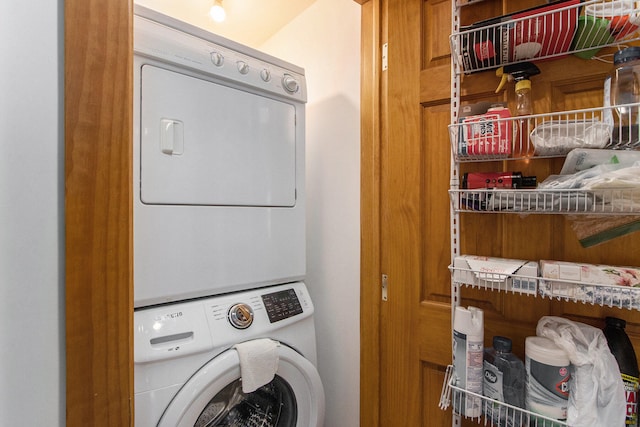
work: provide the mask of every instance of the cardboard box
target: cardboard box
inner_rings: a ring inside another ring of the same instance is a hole
[[[640,287],[640,268],[589,264],[544,260],[540,261],[542,278],[557,279],[609,286],[617,286]]]
[[[467,255],[455,257],[453,267],[453,282],[499,290],[511,291],[528,294],[537,294],[538,263],[534,261]]]
[[[556,261],[540,260],[541,275],[540,286],[540,293],[544,296],[565,298],[605,305],[636,309],[640,308],[640,268],[605,265],[599,265]]]
[[[458,157],[468,157],[477,158],[481,157],[494,158],[505,158],[510,155],[513,136],[512,122],[506,119],[511,117],[510,111],[503,105],[481,103],[463,107],[462,116],[459,120],[457,146]],[[465,109],[475,114],[465,114]]]
[[[577,28],[580,0],[565,0],[490,19],[462,28],[460,35],[460,47],[464,72],[470,72],[497,67],[512,62],[558,55],[569,51]]]

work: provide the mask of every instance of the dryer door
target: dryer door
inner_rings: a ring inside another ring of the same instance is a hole
[[[172,400],[162,416],[157,427],[207,427],[240,425],[245,426],[294,427],[322,427],[324,420],[324,392],[318,373],[313,364],[291,348],[281,344],[279,348],[279,362],[276,376],[272,382],[249,394],[244,394],[241,389],[240,376],[240,362],[236,350],[229,350],[214,358],[193,375]]]
[[[147,64],[141,70],[140,145],[140,198],[144,204],[177,205],[249,206],[294,207],[296,200],[296,112],[293,104],[273,99]]]

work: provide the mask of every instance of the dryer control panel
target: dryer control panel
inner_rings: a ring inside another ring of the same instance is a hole
[[[272,93],[301,102],[307,102],[306,85],[304,71],[291,64],[244,46],[181,22],[181,30],[135,15],[134,20],[134,49],[135,53],[193,69],[211,75]],[[162,19],[172,22],[169,17],[158,15]]]

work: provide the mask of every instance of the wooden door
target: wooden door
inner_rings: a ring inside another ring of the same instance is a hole
[[[446,0],[372,0],[363,6],[363,49],[362,276],[362,383],[361,426],[450,426],[452,413],[437,408],[446,366],[451,363],[451,336],[450,223],[448,189],[450,185],[450,146],[447,127],[450,120],[450,64],[451,2]],[[548,259],[607,264],[640,266],[640,234],[632,234],[586,249],[581,247],[568,219],[558,215],[462,214],[460,218],[460,253],[535,260]],[[485,345],[489,345],[493,335],[501,334],[513,339],[515,354],[524,357],[524,337],[535,334],[536,323],[543,315],[557,315],[601,327],[605,316],[624,317],[637,353],[640,349],[640,312],[472,289],[462,287],[460,304],[478,306],[485,310]],[[543,73],[533,78],[535,114],[601,106],[602,85],[611,65],[597,61],[584,61],[573,56],[537,64]],[[507,101],[513,110],[514,103],[513,84],[502,94],[494,94],[498,81],[492,71],[465,76],[461,84],[462,104],[484,100]],[[538,176],[539,181],[560,170],[563,159],[463,164],[462,171],[515,170]],[[462,8],[460,24],[464,25],[544,3],[544,1],[486,1]],[[388,43],[388,68],[383,72],[380,46]],[[387,284],[387,299],[381,297],[381,281],[384,274]]]

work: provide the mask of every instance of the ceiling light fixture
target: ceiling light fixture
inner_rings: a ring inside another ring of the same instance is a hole
[[[216,22],[220,22],[224,21],[226,17],[226,13],[224,9],[222,4],[222,0],[214,0],[213,6],[211,8],[209,12],[210,17]]]

